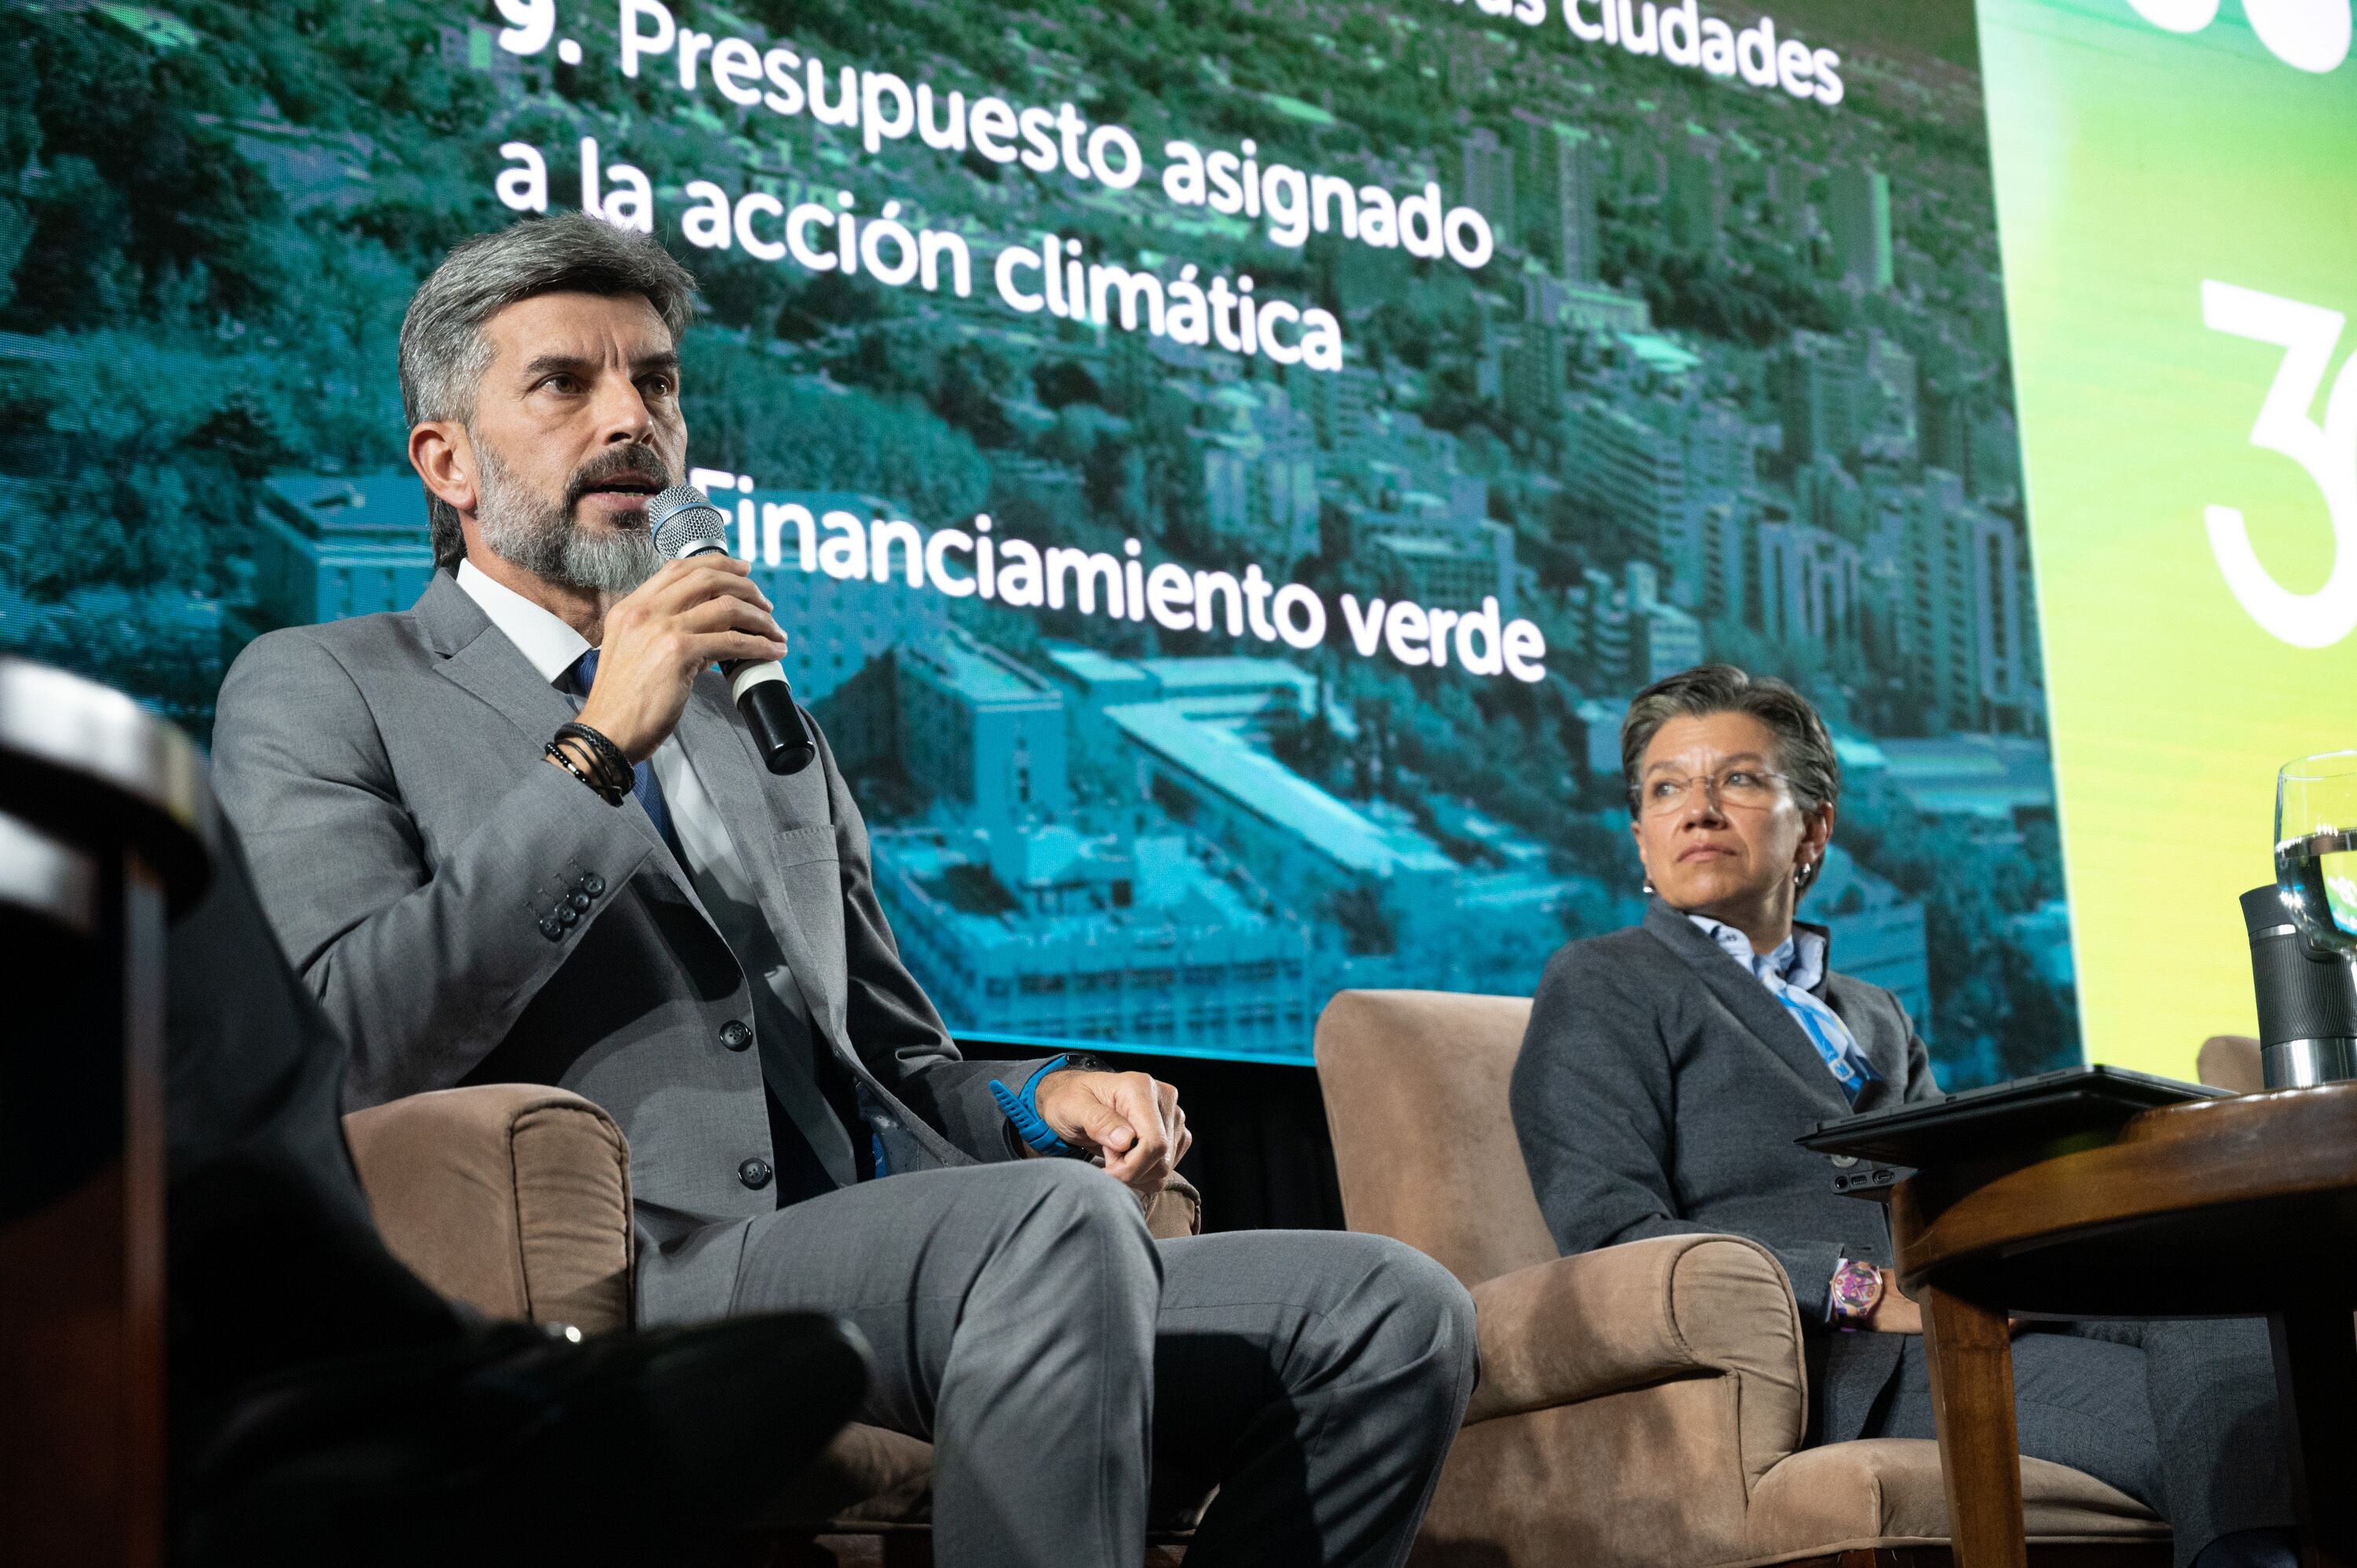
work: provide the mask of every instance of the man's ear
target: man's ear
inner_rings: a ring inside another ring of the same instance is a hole
[[[479,489],[476,456],[464,424],[457,421],[427,421],[412,427],[407,455],[429,492],[464,516],[472,515],[478,505]]]

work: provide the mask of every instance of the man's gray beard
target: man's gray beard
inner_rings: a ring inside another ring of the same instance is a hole
[[[641,585],[662,565],[661,554],[644,526],[592,531],[580,526],[562,501],[552,502],[535,495],[506,468],[479,439],[475,444],[482,474],[476,517],[486,545],[504,561],[549,583],[587,591],[626,594]]]

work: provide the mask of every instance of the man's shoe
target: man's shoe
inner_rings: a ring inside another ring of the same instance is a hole
[[[249,1391],[188,1471],[180,1560],[205,1564],[361,1564],[674,1562],[738,1528],[793,1478],[856,1411],[866,1386],[866,1354],[854,1329],[830,1317],[798,1313],[582,1340],[513,1323],[490,1326],[448,1348],[395,1352],[305,1369]]]

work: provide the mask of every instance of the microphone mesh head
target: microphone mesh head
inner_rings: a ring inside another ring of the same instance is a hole
[[[727,553],[727,516],[700,489],[683,483],[662,491],[649,503],[647,514],[654,542],[664,556],[675,559],[716,549]]]

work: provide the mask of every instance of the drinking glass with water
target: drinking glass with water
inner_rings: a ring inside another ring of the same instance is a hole
[[[2287,909],[2310,941],[2347,953],[2357,950],[2357,751],[2341,751],[2304,757],[2284,765],[2278,778],[2275,857],[2277,884]]]

